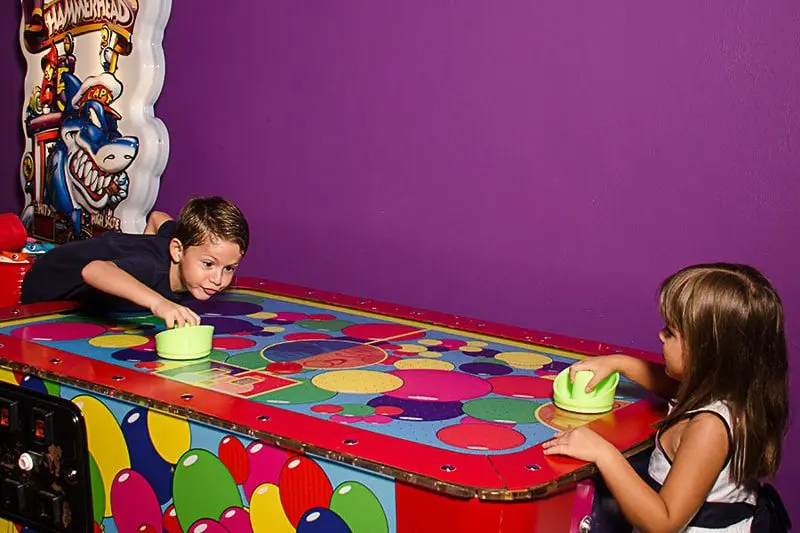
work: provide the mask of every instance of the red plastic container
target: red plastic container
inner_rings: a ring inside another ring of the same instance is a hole
[[[22,250],[26,244],[27,236],[26,230],[18,216],[12,213],[0,213],[0,251],[10,252],[14,252]]]

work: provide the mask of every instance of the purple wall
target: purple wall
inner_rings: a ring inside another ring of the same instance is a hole
[[[538,6],[528,2],[473,2],[456,6],[445,2],[243,3],[225,8],[209,0],[175,1],[166,35],[167,79],[156,113],[170,129],[172,150],[157,207],[175,213],[190,194],[222,194],[238,202],[251,220],[254,242],[242,273],[647,349],[658,349],[655,293],[659,281],[677,268],[693,262],[720,260],[750,262],[771,277],[785,300],[791,357],[796,362],[800,337],[800,253],[797,242],[800,159],[800,5],[796,1],[652,4],[631,1]],[[7,36],[0,47],[0,66],[10,80],[0,104],[0,120],[18,129],[19,54]],[[18,167],[20,144],[9,143],[0,152],[0,167],[10,178],[0,184],[0,208],[19,207],[10,176]],[[800,492],[789,493],[789,482],[800,475],[800,459],[787,452],[778,482],[791,509],[800,506]],[[16,29],[19,7],[5,7],[0,18],[0,36]],[[787,449],[798,449],[800,430],[791,431]],[[800,390],[793,384],[793,409],[800,410]]]

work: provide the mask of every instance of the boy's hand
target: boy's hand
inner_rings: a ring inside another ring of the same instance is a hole
[[[572,365],[569,372],[570,382],[574,382],[577,371],[591,371],[594,375],[587,385],[586,392],[592,391],[598,383],[616,371],[618,371],[618,361],[617,356],[613,355],[607,356],[600,356],[588,358]]]
[[[191,325],[195,326],[200,324],[200,317],[190,309],[175,303],[169,300],[165,299],[151,309],[154,315],[164,320],[167,328],[170,329],[175,326],[182,327],[185,325]]]
[[[544,455],[560,454],[564,455],[588,462],[597,463],[603,455],[617,452],[616,448],[603,438],[593,431],[584,426],[557,433],[552,439],[543,443]]]

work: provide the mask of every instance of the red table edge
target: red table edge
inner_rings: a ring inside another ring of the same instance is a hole
[[[444,492],[452,496],[505,501],[538,498],[595,472],[594,466],[583,462],[543,455],[541,444],[507,455],[473,455],[449,451],[316,418],[133,370],[0,334],[0,360],[16,371],[49,379],[233,431],[300,453],[308,453],[335,461],[360,467],[419,486]],[[234,287],[410,320],[424,320],[429,323],[529,343],[533,335],[546,335],[526,329],[500,325],[346,296],[279,283],[247,278]],[[648,401],[641,401],[604,416],[588,425],[628,454],[650,443],[654,424],[664,413]],[[79,306],[71,302],[48,302],[0,309],[0,323],[73,310]],[[468,463],[466,470],[476,470],[484,476],[481,486],[463,478],[468,474],[439,471],[419,472],[419,457],[424,457],[439,465]],[[603,431],[603,421],[608,415],[635,426],[637,438],[620,439],[614,432]],[[525,473],[521,482],[510,484],[506,478],[520,478],[519,474],[510,476],[504,475],[502,464],[521,458],[524,465],[534,460],[539,469]],[[551,347],[592,354],[590,350],[550,343]],[[357,456],[352,446],[344,444],[356,435],[359,445]],[[399,444],[403,449],[388,461],[385,457],[387,452],[394,452]],[[185,394],[191,394],[191,406],[182,407]],[[11,357],[2,345],[17,348]],[[552,340],[571,339],[553,335]],[[612,346],[598,343],[597,349]]]

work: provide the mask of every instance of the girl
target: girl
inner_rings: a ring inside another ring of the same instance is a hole
[[[667,417],[661,422],[648,468],[649,480],[643,480],[615,447],[585,426],[563,432],[544,444],[545,454],[562,454],[595,464],[628,521],[640,531],[750,532],[761,479],[775,474],[780,463],[782,442],[787,422],[787,356],[781,300],[766,278],[750,266],[727,264],[711,264],[688,267],[668,278],[660,288],[660,312],[666,324],[659,336],[663,344],[664,367],[619,354],[593,358],[574,364],[570,371],[589,370],[595,374],[587,390],[615,371],[671,401]]]

